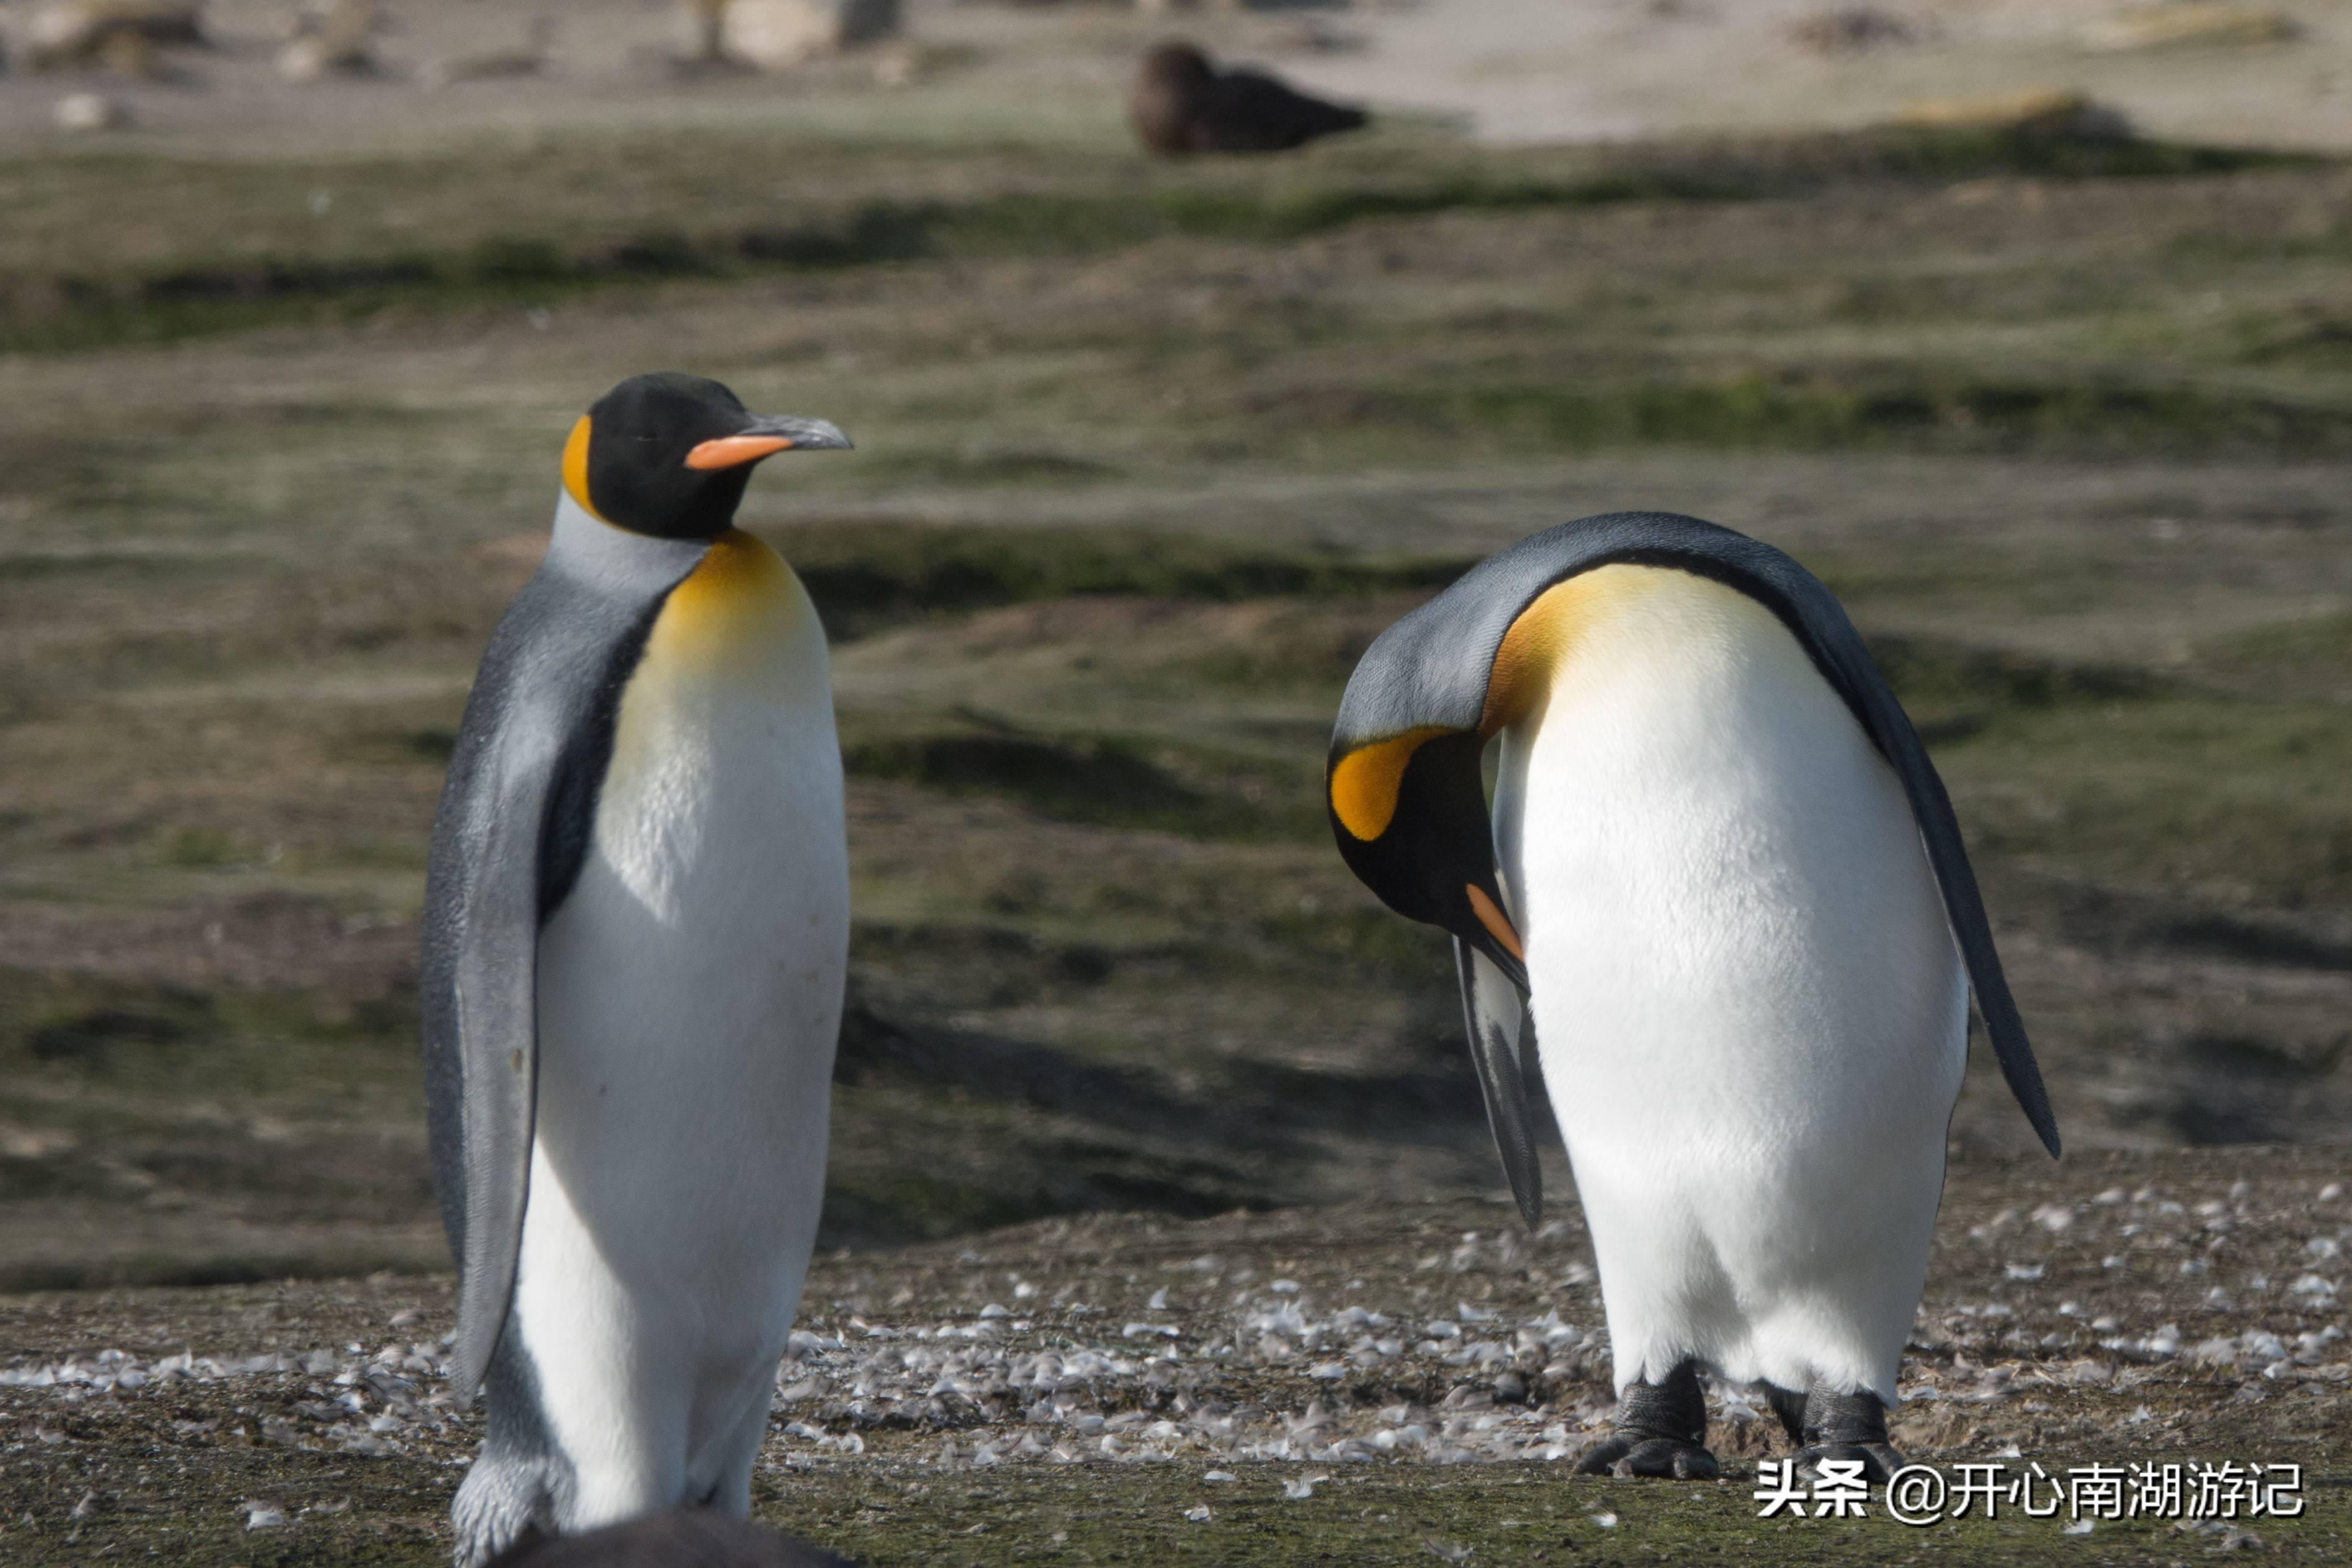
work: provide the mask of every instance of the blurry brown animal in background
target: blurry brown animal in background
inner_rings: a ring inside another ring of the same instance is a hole
[[[1243,68],[1220,72],[1199,48],[1184,42],[1160,43],[1147,53],[1131,92],[1130,117],[1137,134],[1148,152],[1171,156],[1195,153],[1240,153],[1286,151],[1321,136],[1362,128],[1368,118],[1361,110],[1331,104],[1297,92],[1273,77]]]
[[[850,1561],[795,1539],[734,1518],[714,1509],[689,1508],[671,1510],[571,1537],[559,1538],[530,1534],[494,1560],[488,1568],[855,1568]]]
[[[11,64],[36,71],[103,64],[126,76],[152,77],[162,73],[156,51],[169,47],[201,46],[207,42],[202,27],[202,0],[59,0],[37,8],[15,9],[0,18]]]

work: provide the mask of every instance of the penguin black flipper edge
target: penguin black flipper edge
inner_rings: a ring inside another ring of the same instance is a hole
[[[1543,1194],[1533,1100],[1528,1085],[1533,1073],[1532,1043],[1526,1023],[1525,1000],[1514,983],[1493,963],[1457,936],[1453,943],[1463,1001],[1469,1049],[1497,1152],[1521,1215],[1531,1230],[1541,1222]]]
[[[1781,582],[1758,576],[1787,595],[1782,603],[1731,579],[1783,616],[1895,770],[1909,799],[1988,1036],[2005,1080],[2048,1153],[2059,1157],[2063,1143],[2042,1076],[1992,937],[1982,899],[1948,794],[1914,727],[1841,605],[1826,587],[1789,556],[1734,534],[1749,549],[1764,553]]]
[[[1554,527],[1496,553],[1380,635],[1358,664],[1342,700],[1327,770],[1327,803],[1339,851],[1358,876],[1397,912],[1444,928],[1525,993],[1524,959],[1497,881],[1480,760],[1486,742],[1522,713],[1566,629],[1532,612],[1549,589],[1593,569],[1616,564],[1661,567],[1707,576],[1758,600],[1787,626],[1898,776],[1907,797],[1994,1050],[2008,1085],[2052,1155],[2062,1146],[2046,1092],[1998,954],[1949,799],[1917,735],[1833,595],[1790,556],[1733,531],[1675,513],[1629,512],[1590,517]],[[1471,969],[1463,967],[1465,1008],[1473,1016],[1473,1057],[1481,1055]],[[1511,1138],[1497,1121],[1496,1137],[1509,1171]]]
[[[661,580],[646,581],[640,567],[608,574],[544,565],[518,595],[493,634],[457,734],[436,821],[425,905],[420,1002],[435,1183],[460,1280],[460,1310],[450,1379],[462,1403],[479,1386],[508,1318],[521,1238],[534,1133],[538,1044],[536,984],[539,928],[569,893],[585,853],[620,696],[665,598],[703,556],[701,545],[666,542]]]

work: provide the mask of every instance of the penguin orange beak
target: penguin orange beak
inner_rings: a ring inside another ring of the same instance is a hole
[[[685,466],[702,472],[737,468],[787,449],[849,449],[853,444],[837,427],[825,420],[793,416],[753,416],[747,428],[737,434],[705,441],[688,450]]]
[[[706,441],[693,447],[687,456],[686,466],[696,470],[716,470],[732,468],[754,461],[796,445],[791,438],[780,436],[736,436]]]
[[[1526,963],[1522,940],[1507,916],[1486,892],[1475,884],[1465,884],[1465,891],[1473,912],[1490,935],[1514,958]]]

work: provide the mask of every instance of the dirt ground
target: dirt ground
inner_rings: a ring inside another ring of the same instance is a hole
[[[2093,1520],[2002,1512],[1917,1527],[1885,1517],[1759,1520],[1755,1466],[1789,1449],[1774,1421],[1736,1388],[1710,1399],[1719,1483],[1577,1479],[1565,1462],[1606,1428],[1611,1363],[1588,1243],[1571,1203],[1531,1237],[1504,1205],[1361,1204],[1185,1222],[1118,1215],[1060,1219],[946,1243],[824,1258],[813,1276],[758,1479],[757,1516],[874,1563],[1408,1561],[1686,1562],[1701,1552],[1822,1562],[2170,1562],[2246,1549],[2266,1563],[2340,1563],[2352,1532],[2352,1352],[2339,1303],[2352,1217],[2340,1151],[2242,1150],[1958,1161],[1949,1182],[1926,1303],[1905,1366],[1895,1441],[1918,1463],[2005,1462],[2058,1478],[2092,1465],[2300,1464],[2299,1515]],[[453,1307],[446,1279],[357,1280],[22,1296],[1,1302],[0,1550],[12,1562],[100,1561],[148,1549],[186,1563],[436,1563],[446,1550],[446,1500],[475,1436],[437,1379]]]

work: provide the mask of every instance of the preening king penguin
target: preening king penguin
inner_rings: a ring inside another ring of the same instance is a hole
[[[460,1565],[480,1564],[531,1529],[565,1535],[686,1502],[748,1512],[750,1477],[815,1235],[825,1167],[829,1087],[846,964],[848,889],[843,794],[824,632],[802,584],[773,549],[731,524],[755,464],[774,453],[851,445],[824,420],[753,416],[718,382],[667,373],[624,381],[576,423],[565,449],[550,549],[494,630],[459,730],[434,832],[424,918],[421,1000],[434,1175],[462,1291],[451,1384],[487,1394],[486,1437],[453,1505]]]
[[[2059,1136],[1945,790],[1915,731],[1834,597],[1789,555],[1728,530],[1675,514],[1617,513],[1559,525],[1495,555],[1381,635],[1350,677],[1329,752],[1326,794],[1336,840],[1350,868],[1394,910],[1452,933],[1472,1055],[1505,1169],[1527,1221],[1541,1213],[1530,1076],[1549,1089],[1595,1249],[1622,1404],[1613,1434],[1580,1459],[1582,1471],[1713,1477],[1699,1370],[1766,1387],[1805,1465],[1860,1459],[1875,1480],[1900,1465],[1885,1424],[1924,1279],[1966,1049],[1969,986],[2009,1085],[2053,1157]],[[1486,743],[1500,740],[1491,817],[1480,771]]]

